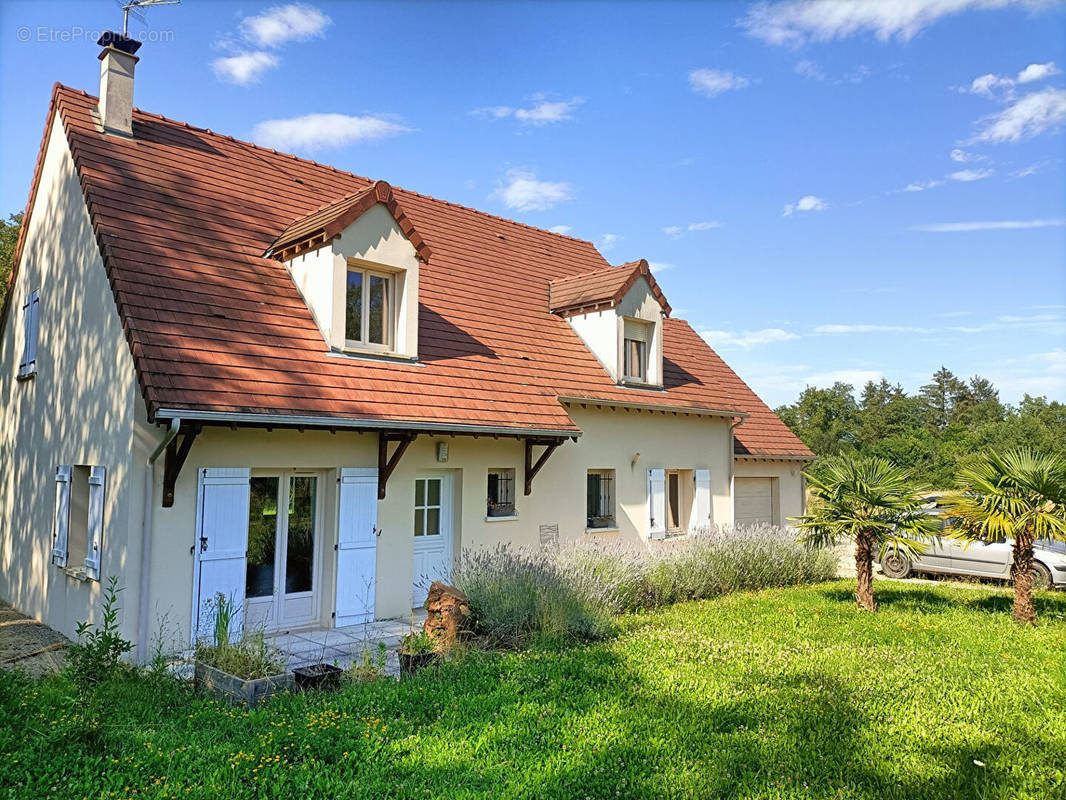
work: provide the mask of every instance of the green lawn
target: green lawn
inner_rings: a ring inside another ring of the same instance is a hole
[[[255,711],[230,710],[177,687],[140,678],[108,686],[108,725],[97,740],[87,741],[76,720],[78,709],[66,683],[57,678],[38,684],[0,676],[0,797],[218,797],[233,798],[536,797],[1066,798],[1066,596],[1046,594],[1039,597],[1040,626],[1022,629],[1009,620],[1009,596],[1003,590],[878,583],[881,612],[871,617],[855,610],[848,581],[691,603],[622,620],[618,639],[574,650],[475,655],[417,679],[351,687],[337,693],[282,697]]]

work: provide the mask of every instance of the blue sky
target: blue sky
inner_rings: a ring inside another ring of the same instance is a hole
[[[448,200],[595,241],[613,264],[647,257],[672,304],[771,405],[791,401],[803,387],[886,376],[914,391],[943,363],[963,376],[979,373],[994,380],[1010,403],[1026,392],[1066,398],[1066,5],[1005,0],[884,0],[880,2],[492,4],[484,3],[283,4],[186,1],[131,20],[131,34],[144,38],[134,100],[140,108],[272,146]],[[97,46],[85,33],[121,24],[117,2],[0,4],[0,212],[23,209],[52,82],[97,92]]]

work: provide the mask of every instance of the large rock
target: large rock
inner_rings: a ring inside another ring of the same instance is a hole
[[[425,606],[428,614],[424,627],[425,633],[444,648],[451,647],[455,642],[460,631],[465,625],[470,615],[469,601],[466,595],[455,587],[435,580],[429,590]]]

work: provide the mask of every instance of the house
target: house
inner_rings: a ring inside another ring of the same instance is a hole
[[[124,588],[121,628],[142,656],[164,617],[190,637],[210,622],[205,604],[219,593],[235,598],[248,623],[271,630],[340,626],[406,615],[463,550],[507,544],[530,546],[587,536],[649,541],[712,525],[784,521],[803,509],[802,467],[813,455],[686,323],[671,316],[668,301],[644,260],[611,267],[591,243],[513,222],[138,110],[132,104],[137,43],[111,33],[102,38],[100,99],[60,85],[54,88],[5,306],[0,353],[0,595],[65,634],[94,613],[102,581],[116,575]]]

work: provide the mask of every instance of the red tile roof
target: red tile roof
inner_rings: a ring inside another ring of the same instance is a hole
[[[645,278],[654,296],[666,314],[670,314],[671,308],[651,272],[647,260],[627,263],[620,266],[597,270],[593,272],[557,278],[549,282],[549,307],[552,312],[565,315],[615,306],[639,279]]]
[[[326,208],[363,203],[359,198],[376,185],[368,179],[135,109],[132,140],[98,133],[90,115],[96,99],[58,85],[52,100],[65,129],[151,418],[166,412],[282,415],[295,419],[344,420],[509,431],[578,432],[558,397],[584,397],[673,408],[735,410],[751,415],[737,431],[738,452],[765,455],[810,455],[809,451],[685,322],[668,318],[664,326],[664,392],[618,387],[564,319],[548,311],[549,280],[612,270],[591,243],[544,231],[395,187],[390,193],[419,236],[432,244],[432,256],[420,272],[419,365],[332,355],[284,265],[264,256],[299,219],[328,233]]]
[[[420,261],[427,262],[431,255],[431,251],[395,199],[391,187],[387,182],[378,180],[368,188],[360,190],[297,219],[284,229],[268,250],[268,255],[287,262],[297,255],[328,244],[375,204],[383,204],[393,217],[402,232],[415,249]]]

